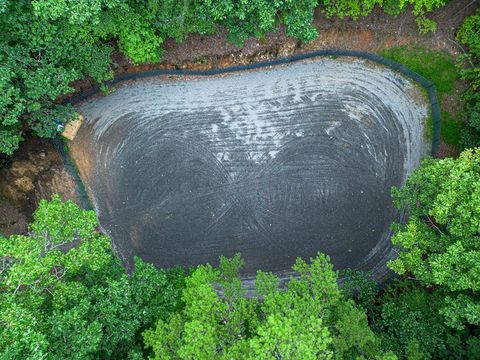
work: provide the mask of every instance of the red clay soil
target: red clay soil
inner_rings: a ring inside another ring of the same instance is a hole
[[[455,56],[462,50],[455,40],[455,34],[465,17],[473,14],[478,6],[479,1],[465,0],[456,0],[429,15],[437,22],[437,32],[425,35],[419,35],[413,14],[405,13],[395,17],[386,14],[377,9],[367,17],[355,21],[351,19],[326,18],[319,10],[315,13],[314,24],[320,34],[312,43],[304,44],[286,36],[282,28],[276,33],[269,33],[262,39],[249,38],[241,48],[227,41],[225,29],[214,35],[206,36],[191,34],[180,44],[169,38],[163,43],[164,55],[161,63],[134,65],[118,51],[114,51],[112,68],[116,74],[137,72],[159,68],[204,69],[257,62],[263,60],[322,49],[344,49],[377,52],[387,48],[408,44],[416,44],[426,48],[446,51]],[[59,193],[65,198],[75,199],[72,180],[63,168],[63,164],[50,143],[44,140],[29,138],[23,143],[22,148],[18,151],[9,167],[0,171],[0,232],[5,234],[25,232],[26,219],[30,218],[33,210],[41,198],[49,197],[53,193]],[[72,84],[76,91],[81,91],[93,85],[92,79],[85,79]],[[456,151],[443,144],[440,151],[442,156],[454,156]]]

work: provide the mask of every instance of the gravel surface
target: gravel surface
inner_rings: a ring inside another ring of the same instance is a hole
[[[420,89],[397,73],[365,61],[322,59],[250,72],[198,79],[155,79],[128,84],[107,97],[91,99],[79,107],[86,120],[72,147],[73,155],[89,165],[80,169],[90,191],[102,225],[112,236],[117,249],[129,263],[134,254],[161,267],[176,265],[195,265],[206,262],[216,264],[219,255],[230,256],[240,251],[247,262],[243,273],[248,276],[258,269],[280,272],[290,268],[296,257],[312,257],[319,251],[328,253],[337,268],[353,267],[382,272],[387,258],[391,255],[390,224],[400,216],[391,205],[390,187],[400,186],[428,151],[424,136],[424,122],[429,109]]]

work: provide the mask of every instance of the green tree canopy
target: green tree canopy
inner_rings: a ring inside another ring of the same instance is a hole
[[[480,338],[466,330],[453,329],[446,325],[444,319],[440,311],[444,305],[445,293],[441,290],[428,290],[420,286],[414,281],[405,280],[389,285],[379,302],[378,309],[378,316],[374,321],[373,326],[381,340],[383,349],[393,351],[402,359],[477,359],[480,352]]]
[[[175,269],[167,272],[158,270],[138,259],[135,262],[135,269],[132,275],[126,274],[119,260],[112,252],[110,239],[97,231],[98,223],[94,212],[81,210],[71,201],[63,203],[57,195],[49,202],[42,200],[32,222],[29,235],[13,235],[9,239],[0,238],[0,349],[0,358],[5,359],[58,359],[123,358],[141,355],[142,351],[140,333],[155,320],[166,317],[168,313],[176,308],[182,284],[182,273]]]
[[[410,274],[426,286],[439,286],[445,293],[444,303],[441,311],[450,326],[461,329],[465,324],[480,325],[480,298],[478,292],[480,288],[480,148],[463,151],[458,159],[425,160],[420,168],[414,171],[403,188],[392,191],[396,206],[400,209],[409,209],[411,219],[405,224],[396,226],[392,242],[401,247],[398,257],[388,265],[399,274]]]
[[[425,33],[436,30],[436,23],[427,17],[427,13],[444,6],[449,0],[323,0],[323,10],[327,16],[337,16],[341,18],[348,17],[356,19],[362,16],[366,16],[370,14],[376,6],[382,7],[386,13],[393,15],[397,15],[403,12],[410,7],[415,18],[420,32]]]
[[[153,349],[155,359],[291,359],[354,359],[358,357],[373,358],[381,357],[377,339],[368,326],[365,313],[357,308],[351,300],[345,300],[337,284],[337,277],[327,256],[320,254],[309,263],[299,259],[292,269],[299,275],[290,279],[286,289],[279,288],[279,279],[271,273],[258,272],[255,282],[257,297],[246,297],[237,273],[244,262],[238,254],[232,259],[221,258],[219,269],[206,265],[198,267],[187,279],[182,299],[185,304],[183,310],[170,316],[168,320],[159,320],[155,328],[144,332],[145,344]]]
[[[468,86],[464,96],[467,102],[466,111],[466,125],[463,135],[463,143],[464,147],[469,147],[480,146],[480,10],[476,14],[466,18],[457,34],[457,40],[467,47],[467,52],[462,58],[467,60],[468,67],[462,67],[462,74],[464,79],[468,80]]]
[[[0,31],[2,35],[0,42],[0,153],[12,154],[18,146],[24,133],[29,130],[42,137],[53,137],[56,132],[56,121],[67,122],[73,118],[74,112],[72,108],[60,105],[56,100],[60,97],[73,91],[72,82],[88,76],[100,83],[112,77],[111,62],[112,45],[110,40],[114,39],[124,55],[134,63],[159,61],[162,53],[161,45],[165,37],[173,37],[180,41],[190,32],[205,34],[214,32],[219,26],[226,26],[232,39],[240,42],[253,35],[262,36],[268,31],[276,30],[280,23],[285,23],[288,34],[309,41],[317,34],[311,24],[316,0],[290,1],[250,1],[246,2],[210,1],[181,2],[169,0],[162,1],[110,0],[5,0],[0,3]]]

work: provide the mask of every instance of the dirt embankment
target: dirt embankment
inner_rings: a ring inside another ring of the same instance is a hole
[[[270,33],[262,39],[249,38],[241,48],[227,41],[225,30],[210,36],[190,35],[180,44],[170,39],[164,42],[164,60],[158,64],[146,64],[134,66],[117,51],[113,58],[113,69],[117,74],[143,71],[156,68],[203,69],[249,63],[321,49],[345,49],[378,52],[383,49],[406,44],[418,44],[427,48],[447,51],[455,56],[462,50],[455,41],[455,35],[465,16],[471,15],[478,6],[478,1],[464,0],[452,1],[445,7],[434,12],[430,17],[437,21],[438,29],[434,34],[419,35],[414,17],[408,12],[394,18],[377,9],[367,17],[354,21],[350,19],[328,19],[318,11],[315,15],[314,23],[320,34],[312,43],[303,44],[286,36],[282,28],[278,33]],[[41,198],[49,197],[53,193],[59,193],[65,198],[75,199],[72,181],[63,168],[62,161],[48,141],[30,138],[25,141],[20,150],[7,168],[0,171],[0,235],[26,231],[26,223]],[[91,80],[86,79],[73,84],[77,91],[81,91],[93,85]]]
[[[26,226],[33,212],[41,199],[50,198],[52,194],[59,193],[66,199],[75,199],[74,185],[70,177],[65,170],[58,154],[49,141],[44,139],[32,138],[25,142],[7,168],[0,169],[0,190],[1,194],[0,203],[0,233],[7,236],[13,233],[22,233],[26,231]]]
[[[311,43],[303,44],[285,36],[283,29],[275,34],[269,34],[263,39],[249,39],[245,42],[244,46],[240,48],[226,41],[225,31],[213,36],[204,37],[194,34],[190,35],[180,45],[173,40],[167,40],[164,45],[165,52],[162,65],[179,68],[204,68],[224,66],[241,63],[247,63],[268,58],[285,56],[296,53],[329,48],[370,51],[377,52],[383,49],[411,43],[416,43],[425,47],[440,50],[445,50],[454,55],[458,54],[459,48],[455,41],[455,34],[465,17],[475,12],[475,4],[471,4],[471,0],[457,0],[451,2],[445,7],[433,13],[430,17],[437,22],[438,27],[436,32],[425,35],[419,35],[414,16],[407,12],[396,17],[388,15],[378,9],[368,16],[354,21],[350,19],[327,18],[318,10],[315,15],[314,24],[318,30],[319,36]],[[130,66],[121,56],[116,57],[119,72],[130,72],[146,66],[134,67]],[[158,67],[158,65],[151,65],[148,67]]]
[[[437,22],[437,31],[423,35],[419,34],[415,19],[411,12],[406,12],[396,16],[385,14],[381,9],[377,9],[368,16],[355,20],[351,19],[327,18],[317,8],[313,23],[318,30],[319,36],[312,42],[305,44],[286,36],[282,27],[277,33],[269,33],[263,39],[249,38],[241,48],[228,41],[225,28],[214,35],[206,36],[192,34],[186,37],[180,44],[173,39],[167,39],[163,44],[164,54],[161,63],[134,65],[117,50],[113,55],[112,67],[116,74],[140,72],[155,69],[205,69],[252,63],[268,59],[321,49],[342,49],[378,52],[384,49],[407,44],[417,44],[426,48],[446,51],[455,56],[462,51],[455,39],[455,34],[466,16],[472,15],[478,7],[480,1],[464,0],[450,1],[446,6],[431,13],[429,17]],[[72,84],[78,92],[92,86],[93,82],[87,78]]]

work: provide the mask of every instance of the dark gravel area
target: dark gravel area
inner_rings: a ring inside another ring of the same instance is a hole
[[[308,258],[320,251],[328,253],[337,267],[356,267],[383,272],[385,260],[390,256],[390,223],[399,217],[390,201],[390,188],[401,184],[427,151],[423,135],[423,122],[428,110],[419,89],[396,73],[364,61],[324,59],[264,70],[198,79],[155,79],[128,84],[107,97],[92,99],[80,107],[86,120],[72,147],[73,157],[89,160],[80,169],[90,190],[103,227],[112,235],[116,247],[128,262],[135,254],[161,267],[215,263],[220,255],[230,256],[241,251],[246,261],[245,275],[250,275],[257,269],[282,271],[290,268],[297,256]]]

